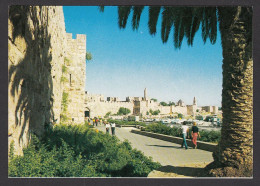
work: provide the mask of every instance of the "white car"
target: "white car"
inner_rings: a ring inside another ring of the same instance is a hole
[[[154,120],[152,119],[148,118],[143,121],[147,122],[152,122]]]
[[[167,120],[162,120],[163,125],[164,124],[168,124],[172,122],[171,121],[166,119]]]

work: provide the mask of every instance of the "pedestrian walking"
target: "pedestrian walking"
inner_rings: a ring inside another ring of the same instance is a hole
[[[96,118],[95,123],[97,127],[98,124],[98,118]]]
[[[184,144],[185,145],[185,149],[189,149],[188,148],[186,141],[186,138],[188,131],[189,133],[189,128],[190,127],[186,126],[186,122],[183,122],[183,124],[181,128],[182,129],[182,133],[183,141],[181,147],[182,149]]]
[[[109,134],[110,124],[109,123],[105,121],[104,123],[105,123],[106,130],[106,134]]]
[[[111,125],[112,135],[115,135],[115,123],[112,123]]]
[[[92,121],[93,127],[95,124],[95,117]]]
[[[193,122],[193,125],[191,131],[192,141],[194,145],[194,148],[197,149],[197,138],[199,137],[200,138],[199,128],[197,126],[196,122]]]

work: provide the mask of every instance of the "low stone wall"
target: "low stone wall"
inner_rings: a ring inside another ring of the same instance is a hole
[[[181,137],[177,137],[166,135],[154,133],[145,131],[135,130],[131,130],[132,133],[138,134],[154,138],[170,142],[174,143],[181,144],[183,139]],[[197,141],[197,145],[198,149],[204,150],[212,152],[216,149],[217,144],[209,143],[207,142]],[[193,147],[192,141],[190,139],[186,139],[187,143],[188,146]]]
[[[116,127],[122,128],[120,127],[137,127],[137,125],[120,125],[116,124]]]

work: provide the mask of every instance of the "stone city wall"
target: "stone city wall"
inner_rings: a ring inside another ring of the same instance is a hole
[[[180,113],[184,115],[187,115],[187,107],[185,106],[186,107],[179,106],[176,106],[172,107],[172,113]]]
[[[64,18],[62,7],[16,6],[9,6],[8,33],[8,70],[9,74],[8,95],[8,143],[14,142],[14,146],[15,154],[22,154],[22,148],[28,144],[31,132],[40,135],[43,133],[45,127],[55,120],[59,120],[61,108],[61,85],[60,80],[62,72],[62,66],[66,49],[66,38]]]
[[[118,111],[120,107],[122,107],[130,109],[132,115],[133,111],[133,103],[131,102],[111,102],[105,101],[103,102],[87,102],[85,105],[85,110],[88,110],[90,115],[89,117],[91,118],[98,117],[103,117],[107,114],[105,113],[111,112],[111,114],[116,114]]]
[[[187,114],[190,115],[195,115],[196,114],[197,106],[195,105],[187,105]]]
[[[45,129],[60,121],[62,98],[64,90],[68,92],[69,96],[68,108],[71,114],[71,117],[75,118],[75,122],[79,123],[84,123],[84,109],[85,67],[86,39],[86,35],[77,35],[77,39],[73,40],[70,34],[66,34],[63,10],[61,6],[9,6],[8,31],[8,70],[9,74],[8,95],[8,147],[13,141],[15,154],[22,155],[22,148],[28,144],[31,134],[42,135]],[[71,87],[63,81],[65,75],[62,68],[67,65],[68,73],[70,73]],[[70,59],[71,65],[65,64],[66,59]]]
[[[206,112],[208,112],[216,114],[218,113],[218,107],[216,106],[203,106],[201,109]]]
[[[72,39],[72,34],[67,32],[66,36],[67,40],[67,47],[65,63],[66,72],[64,74],[65,79],[63,83],[64,88],[63,92],[68,93],[68,102],[67,106],[68,106],[66,115],[69,121],[73,123],[84,123],[84,108],[85,92],[86,60],[86,35],[78,34],[76,35],[76,39]]]

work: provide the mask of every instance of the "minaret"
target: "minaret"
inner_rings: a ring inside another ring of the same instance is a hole
[[[147,98],[147,89],[145,87],[144,92],[144,100],[148,99]]]
[[[195,96],[193,100],[193,105],[197,105],[197,102]]]

